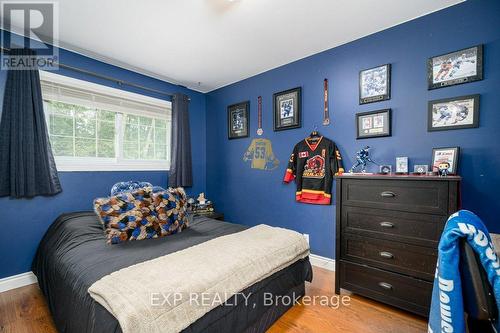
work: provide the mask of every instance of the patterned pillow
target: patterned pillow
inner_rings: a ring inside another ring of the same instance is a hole
[[[187,197],[183,188],[179,187],[174,189],[170,187],[168,190],[154,194],[154,204],[158,219],[161,231],[161,236],[171,235],[181,231],[188,227],[187,206]]]
[[[130,192],[141,188],[148,187],[152,187],[152,184],[148,182],[132,181],[125,181],[123,182],[119,182],[113,185],[111,189],[111,196],[117,195],[117,194],[125,192]]]
[[[152,193],[162,192],[166,190],[160,186],[153,186],[152,191],[154,192]]]
[[[130,240],[140,240],[148,238],[155,238],[161,234],[160,227],[156,212],[153,204],[152,187],[146,187],[130,192],[126,192],[107,198],[99,198],[94,200],[94,209],[104,227],[107,237],[107,242],[111,244],[115,244]]]

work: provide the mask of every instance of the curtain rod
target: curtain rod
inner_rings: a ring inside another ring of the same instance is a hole
[[[128,86],[150,92],[172,98],[173,94],[164,92],[156,89],[150,88],[137,84],[131,82],[118,79],[112,77],[87,70],[72,66],[60,63],[61,62],[55,62],[59,67],[70,70],[80,73],[93,76],[102,79],[114,82],[121,86]],[[11,49],[0,46],[0,50],[7,53],[11,51]]]

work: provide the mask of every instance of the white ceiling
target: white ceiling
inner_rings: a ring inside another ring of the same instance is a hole
[[[59,0],[59,43],[61,47],[113,64],[164,80],[183,85],[198,91],[207,92],[285,64],[461,2],[462,0],[236,0],[83,0]]]

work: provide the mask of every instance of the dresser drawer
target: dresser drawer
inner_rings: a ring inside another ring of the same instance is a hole
[[[397,240],[418,245],[436,247],[448,216],[431,215],[379,209],[355,207],[356,206],[344,206],[342,209],[341,223],[342,233],[346,232],[370,237],[375,237],[390,240]]]
[[[362,295],[424,316],[428,316],[432,291],[432,283],[398,274],[389,272],[352,263],[340,260],[340,287]]]
[[[425,181],[403,180],[345,179],[342,183],[342,204],[352,206],[377,208],[420,213],[427,213],[441,215],[448,215],[448,181]]]
[[[345,259],[351,261],[376,267],[429,280],[433,280],[436,267],[437,257],[437,249],[433,248],[411,245],[399,242],[359,236],[346,233],[342,239],[341,252],[341,259]]]

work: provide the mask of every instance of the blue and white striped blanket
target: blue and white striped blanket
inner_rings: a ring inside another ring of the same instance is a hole
[[[428,329],[428,333],[466,333],[461,281],[459,267],[460,256],[459,239],[464,237],[479,256],[495,295],[497,306],[500,302],[500,263],[489,234],[486,228],[478,216],[468,210],[462,210],[449,217],[440,240],[436,277],[434,283]]]

